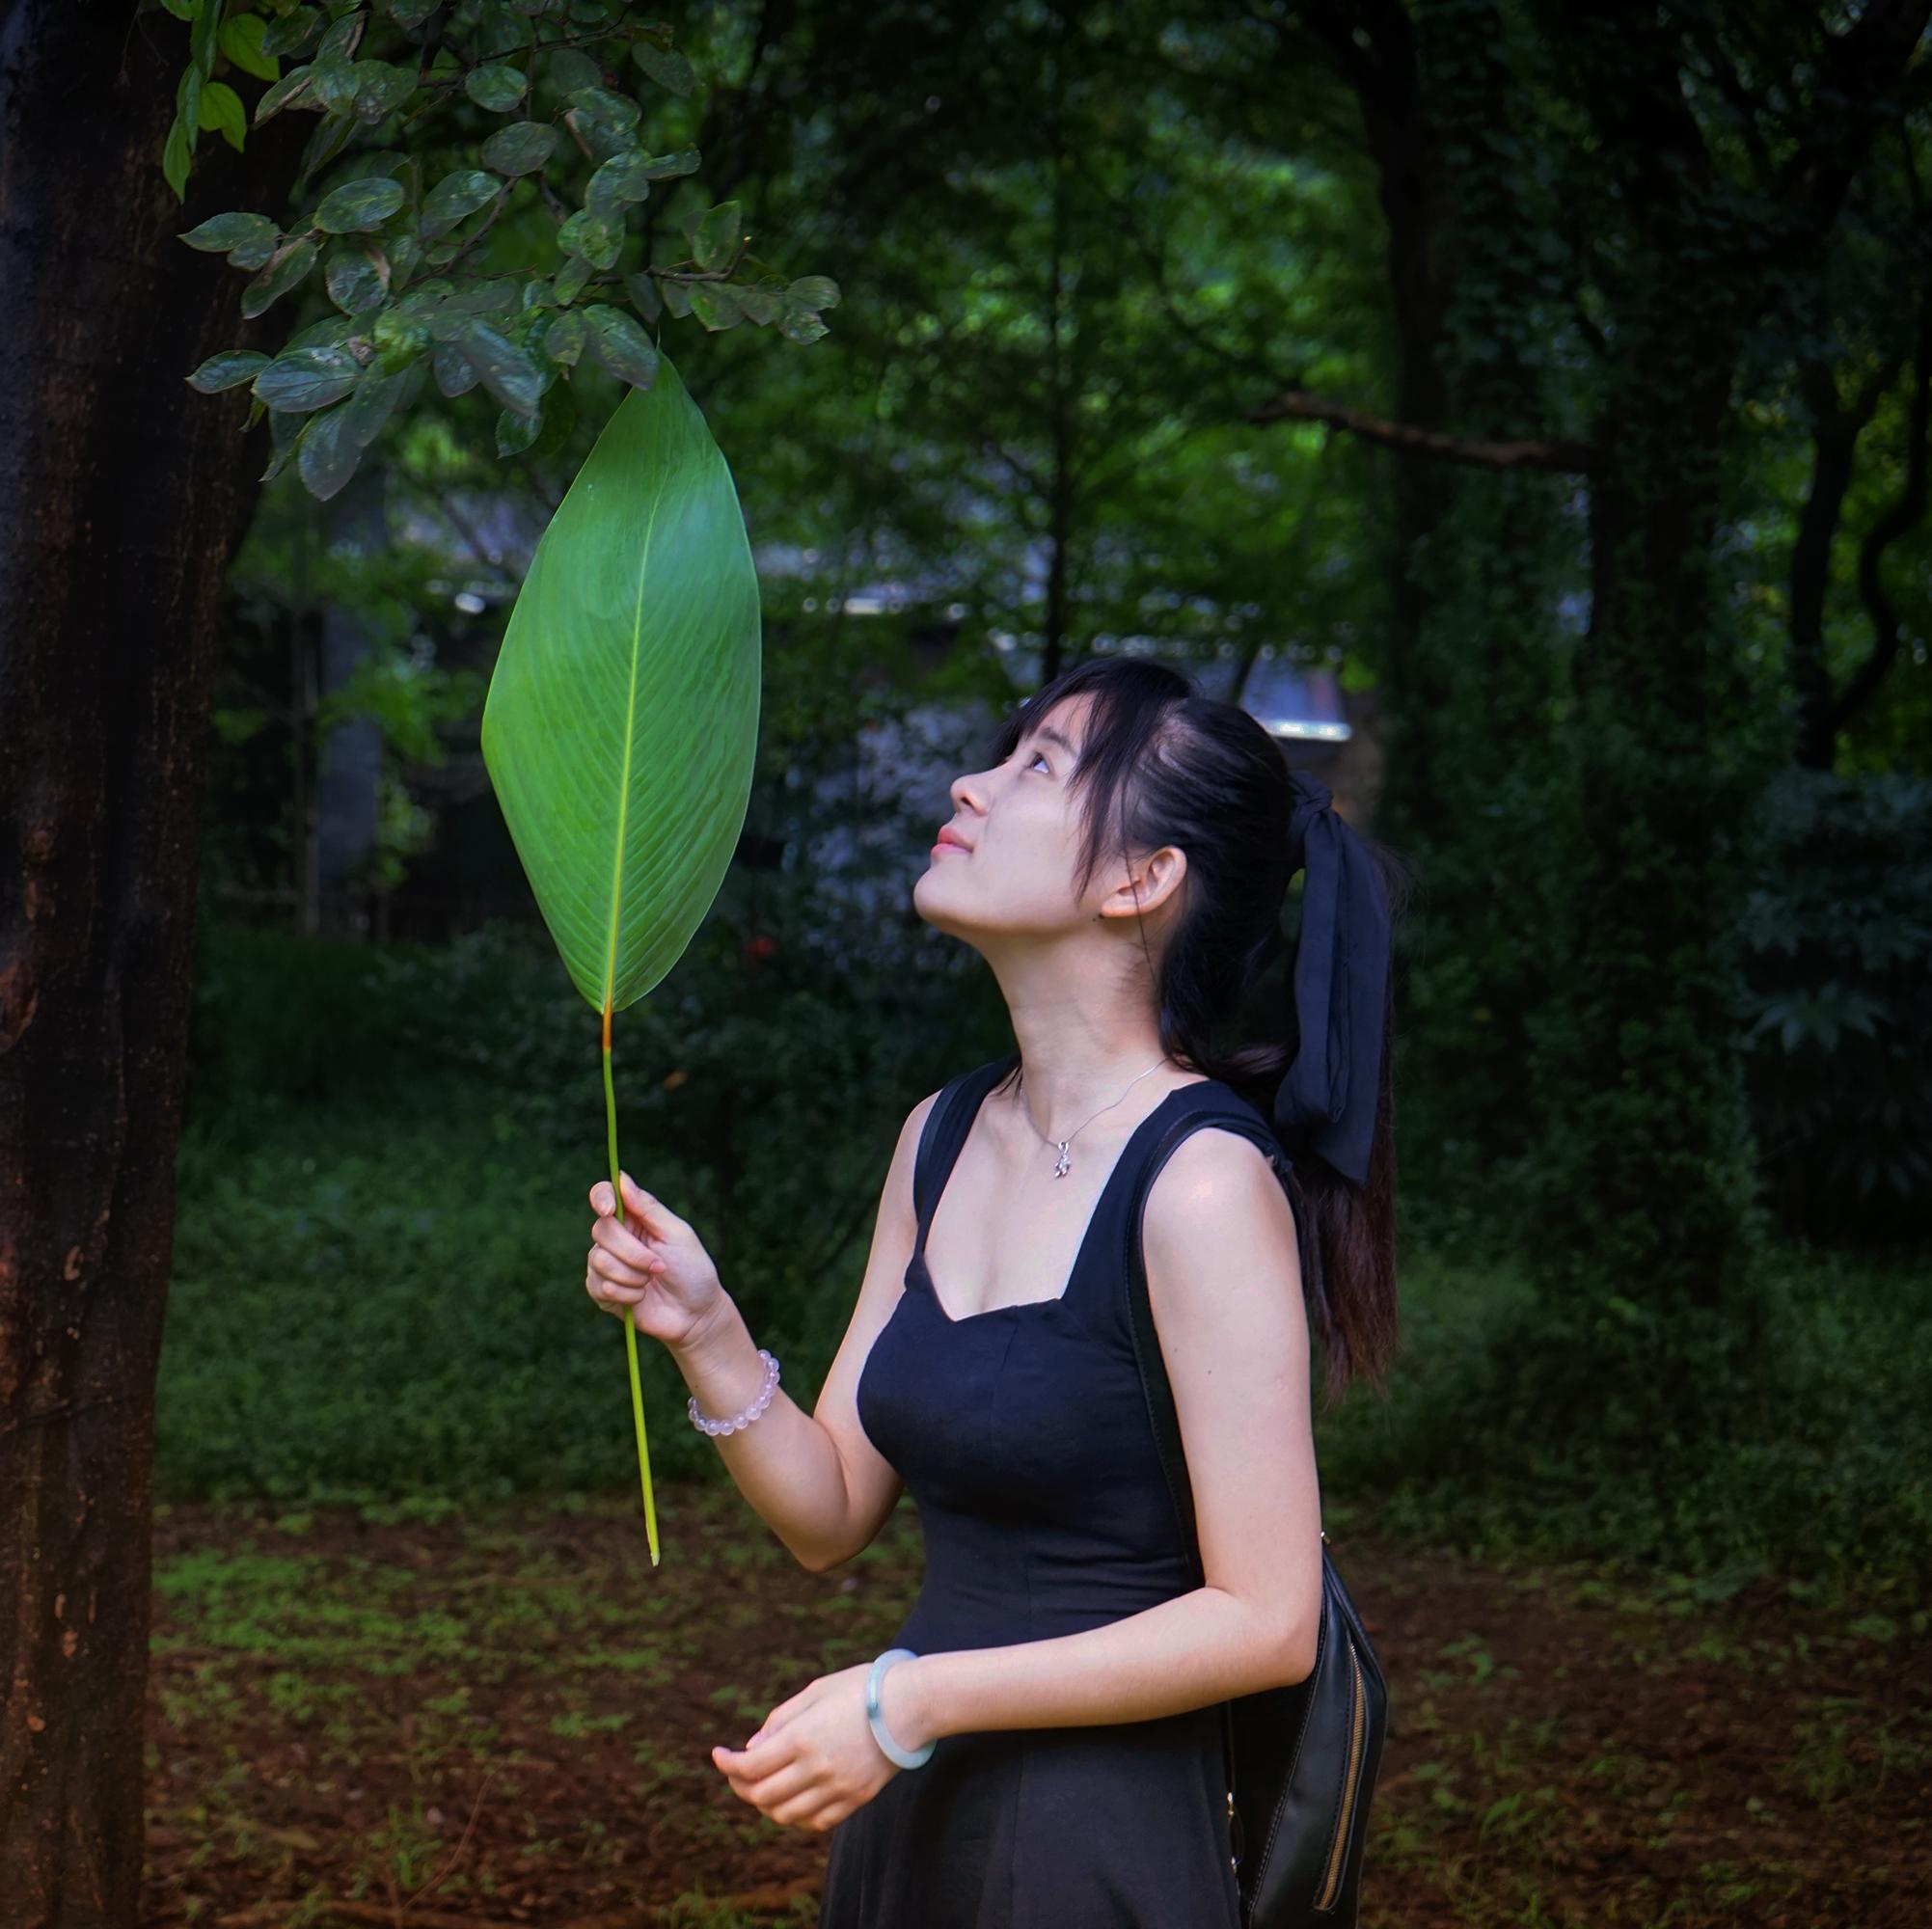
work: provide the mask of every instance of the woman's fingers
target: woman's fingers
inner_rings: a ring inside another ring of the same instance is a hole
[[[641,1273],[655,1269],[659,1256],[645,1240],[612,1217],[606,1216],[598,1219],[591,1230],[594,1242],[607,1253],[617,1265],[631,1267]]]
[[[640,1213],[653,1209],[662,1209],[650,1195],[641,1191],[627,1173],[619,1173],[623,1181],[626,1210],[632,1213]],[[601,1216],[615,1216],[614,1194],[608,1179],[601,1179],[591,1186],[588,1196],[594,1212]]]
[[[664,1271],[667,1255],[651,1237],[631,1231],[613,1217],[597,1218],[592,1227],[591,1262],[624,1283],[640,1284]]]
[[[614,1261],[600,1248],[593,1251],[590,1271],[599,1281],[616,1291],[628,1291],[635,1296],[640,1295],[652,1284],[653,1276],[648,1269],[634,1268]]]
[[[599,1181],[590,1188],[589,1197],[592,1208],[599,1217],[609,1219],[622,1231],[629,1231],[634,1227],[646,1234],[661,1238],[672,1235],[689,1235],[691,1231],[685,1221],[652,1193],[639,1185],[628,1173],[620,1172],[625,1211],[621,1223],[614,1209],[612,1193],[609,1181]]]
[[[620,1169],[619,1176],[623,1185],[625,1205],[628,1210],[653,1209],[673,1217],[656,1197],[640,1186],[629,1173]],[[594,1210],[601,1215],[610,1214],[613,1209],[613,1196],[609,1179],[599,1179],[590,1189],[589,1198]]]

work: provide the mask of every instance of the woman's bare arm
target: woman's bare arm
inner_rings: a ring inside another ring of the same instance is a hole
[[[860,1552],[876,1535],[897,1503],[902,1482],[866,1437],[856,1414],[856,1388],[862,1364],[897,1302],[916,1228],[912,1183],[913,1158],[935,1094],[920,1102],[906,1119],[883,1188],[868,1262],[848,1329],[822,1387],[814,1414],[807,1415],[780,1386],[761,1417],[741,1431],[713,1437],[726,1467],[750,1505],[803,1566],[819,1572]],[[765,1375],[756,1342],[728,1292],[690,1341],[670,1350],[702,1413],[719,1418],[738,1413],[757,1396]]]

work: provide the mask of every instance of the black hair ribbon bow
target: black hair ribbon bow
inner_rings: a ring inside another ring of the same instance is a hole
[[[1298,943],[1293,969],[1293,1001],[1298,1028],[1298,1051],[1279,1085],[1273,1106],[1274,1122],[1285,1148],[1306,1147],[1357,1185],[1365,1184],[1375,1125],[1391,944],[1391,918],[1385,890],[1367,845],[1333,806],[1331,791],[1302,773],[1291,773],[1296,793],[1290,826],[1290,846],[1301,849],[1305,875]]]

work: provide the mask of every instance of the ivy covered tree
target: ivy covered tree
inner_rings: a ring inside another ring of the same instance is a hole
[[[1497,1454],[1564,1443],[1579,1410],[1598,1411],[1634,1462],[1723,1424],[1724,1400],[1748,1398],[1761,1326],[1757,1179],[1742,1081],[1739,945],[1747,822],[1765,776],[1788,754],[1753,683],[1724,546],[1738,510],[1745,403],[1770,370],[1824,354],[1828,265],[1848,247],[1868,249],[1874,150],[1911,182],[1932,92],[1931,0],[1879,0],[1847,21],[1836,7],[1793,7],[1749,20],[1702,8],[1437,0],[1430,6],[1306,4],[1255,9],[1235,39],[1246,61],[1324,59],[1356,95],[1389,221],[1392,306],[1404,320],[1396,414],[1297,385],[1258,403],[1251,421],[1326,423],[1393,452],[1403,508],[1386,669],[1397,693],[1386,832],[1415,847],[1440,888],[1441,968],[1425,964],[1413,1016],[1427,1050],[1456,1041],[1445,1090],[1522,1092],[1500,1119],[1510,1153],[1532,1141],[1526,1241],[1537,1300],[1500,1358]],[[1569,638],[1540,580],[1563,516],[1580,513],[1587,532],[1588,628]],[[1866,543],[1867,575],[1922,510],[1924,449],[1914,446],[1901,499]],[[1874,678],[1896,652],[1896,617],[1876,587]],[[1914,326],[1894,326],[1887,388],[1914,348]],[[1888,272],[1923,268],[1922,249],[1880,252]],[[1498,1042],[1471,1037],[1474,1007]]]

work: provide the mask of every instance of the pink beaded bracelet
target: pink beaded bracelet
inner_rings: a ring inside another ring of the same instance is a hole
[[[759,1357],[766,1362],[765,1379],[759,1395],[743,1412],[729,1420],[719,1420],[701,1415],[694,1393],[689,1398],[688,1410],[693,1426],[710,1436],[726,1435],[745,1428],[759,1417],[774,1398],[779,1380],[779,1362],[768,1349],[759,1348]]]

